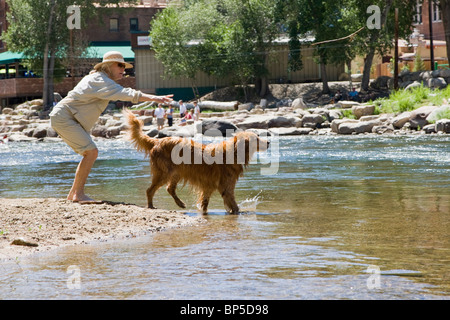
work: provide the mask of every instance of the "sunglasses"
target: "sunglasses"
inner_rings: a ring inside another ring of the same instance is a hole
[[[124,68],[127,66],[123,63],[118,63],[119,68]]]

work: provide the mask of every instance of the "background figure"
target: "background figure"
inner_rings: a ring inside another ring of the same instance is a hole
[[[165,120],[165,111],[162,104],[158,104],[158,106],[155,110],[154,115],[156,117],[157,121],[157,125],[158,131],[162,130]]]

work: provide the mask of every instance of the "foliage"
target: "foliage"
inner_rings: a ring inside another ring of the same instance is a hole
[[[266,61],[273,39],[277,34],[277,30],[273,23],[273,3],[268,0],[214,0],[210,1],[202,0],[187,1],[181,6],[170,6],[157,15],[156,19],[152,22],[150,34],[152,38],[152,44],[158,58],[164,66],[166,76],[171,77],[188,76],[194,84],[199,71],[218,77],[230,77],[240,84],[246,85],[253,79],[267,75]]]
[[[443,90],[433,90],[423,86],[422,86],[407,90],[403,89],[392,92],[388,98],[379,99],[374,102],[382,113],[399,113],[407,111],[411,111],[425,105],[441,105],[443,100],[449,101],[450,97],[450,86]]]
[[[426,68],[424,62],[419,53],[417,53],[415,57],[413,70],[414,72],[418,71],[422,71],[426,70]]]

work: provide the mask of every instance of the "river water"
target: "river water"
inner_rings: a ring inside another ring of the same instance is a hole
[[[237,184],[236,197],[244,212],[239,215],[226,215],[220,195],[216,194],[212,200],[206,225],[167,231],[131,239],[69,247],[0,264],[0,298],[7,299],[286,299],[448,299],[450,295],[450,136],[317,136],[281,137],[272,142],[272,151],[260,154]],[[0,198],[34,197],[64,197],[70,187],[79,158],[65,144],[56,142],[0,144]],[[98,142],[100,154],[87,184],[87,192],[94,198],[145,205],[145,191],[149,182],[149,162],[126,142],[117,140],[102,140]],[[162,187],[156,194],[155,205],[160,208],[179,210]],[[186,214],[197,215],[194,198],[186,187],[178,193],[188,206]]]

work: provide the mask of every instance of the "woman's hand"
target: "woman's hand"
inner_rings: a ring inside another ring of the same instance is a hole
[[[140,101],[153,101],[158,103],[169,104],[173,101],[172,96],[173,98],[173,94],[163,96],[159,96],[151,95],[143,93],[141,97]]]

